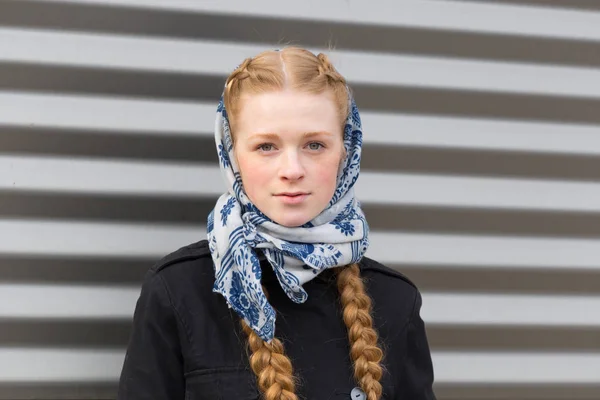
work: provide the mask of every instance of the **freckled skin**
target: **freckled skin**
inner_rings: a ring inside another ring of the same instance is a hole
[[[331,93],[313,94],[287,90],[241,97],[241,108],[236,120],[235,133],[235,154],[241,173],[245,191],[252,202],[271,219],[281,225],[288,227],[300,226],[311,220],[324,210],[334,194],[338,169],[344,151],[340,118]],[[285,196],[281,193],[306,193],[304,197]]]

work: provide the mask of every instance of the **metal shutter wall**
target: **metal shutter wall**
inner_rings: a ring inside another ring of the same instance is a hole
[[[436,374],[436,392],[440,400],[600,399],[600,8],[592,1],[348,1],[344,0],[283,2],[273,0],[237,1],[146,0],[0,1],[0,399],[113,399],[142,274],[160,256],[205,236],[204,219],[222,190],[211,131],[215,108],[225,75],[244,57],[282,43],[300,44],[318,50],[334,44],[333,61],[350,80],[364,116],[365,142],[363,171],[357,191],[371,224],[373,240],[369,255],[409,275],[421,288]],[[560,4],[563,8],[539,7]]]

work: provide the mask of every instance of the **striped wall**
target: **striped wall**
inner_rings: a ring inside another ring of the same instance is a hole
[[[600,399],[600,7],[596,1],[309,0],[305,1],[127,0],[19,1],[0,0],[0,399],[113,399],[142,274],[158,257],[205,236],[204,219],[222,190],[212,136],[215,106],[226,74],[245,57],[282,43],[302,44],[316,51],[335,44],[332,60],[353,85],[365,127],[364,169],[357,190],[372,227],[372,244],[369,255],[405,273],[419,284],[435,368],[437,397],[441,400],[563,400]]]

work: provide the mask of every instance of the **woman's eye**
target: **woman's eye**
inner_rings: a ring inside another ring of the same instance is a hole
[[[273,144],[266,143],[258,146],[258,149],[265,152],[269,152],[269,151],[273,150]]]
[[[320,143],[316,142],[313,142],[309,144],[310,151],[311,150],[319,150],[324,146]]]

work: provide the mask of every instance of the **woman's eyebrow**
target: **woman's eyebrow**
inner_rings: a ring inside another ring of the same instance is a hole
[[[279,138],[279,135],[278,135],[274,133],[254,133],[249,136],[249,139],[264,140],[275,140]]]
[[[316,131],[312,132],[306,132],[303,134],[303,138],[309,138],[311,137],[324,135],[327,136],[333,136],[333,134],[329,132],[325,131]]]

